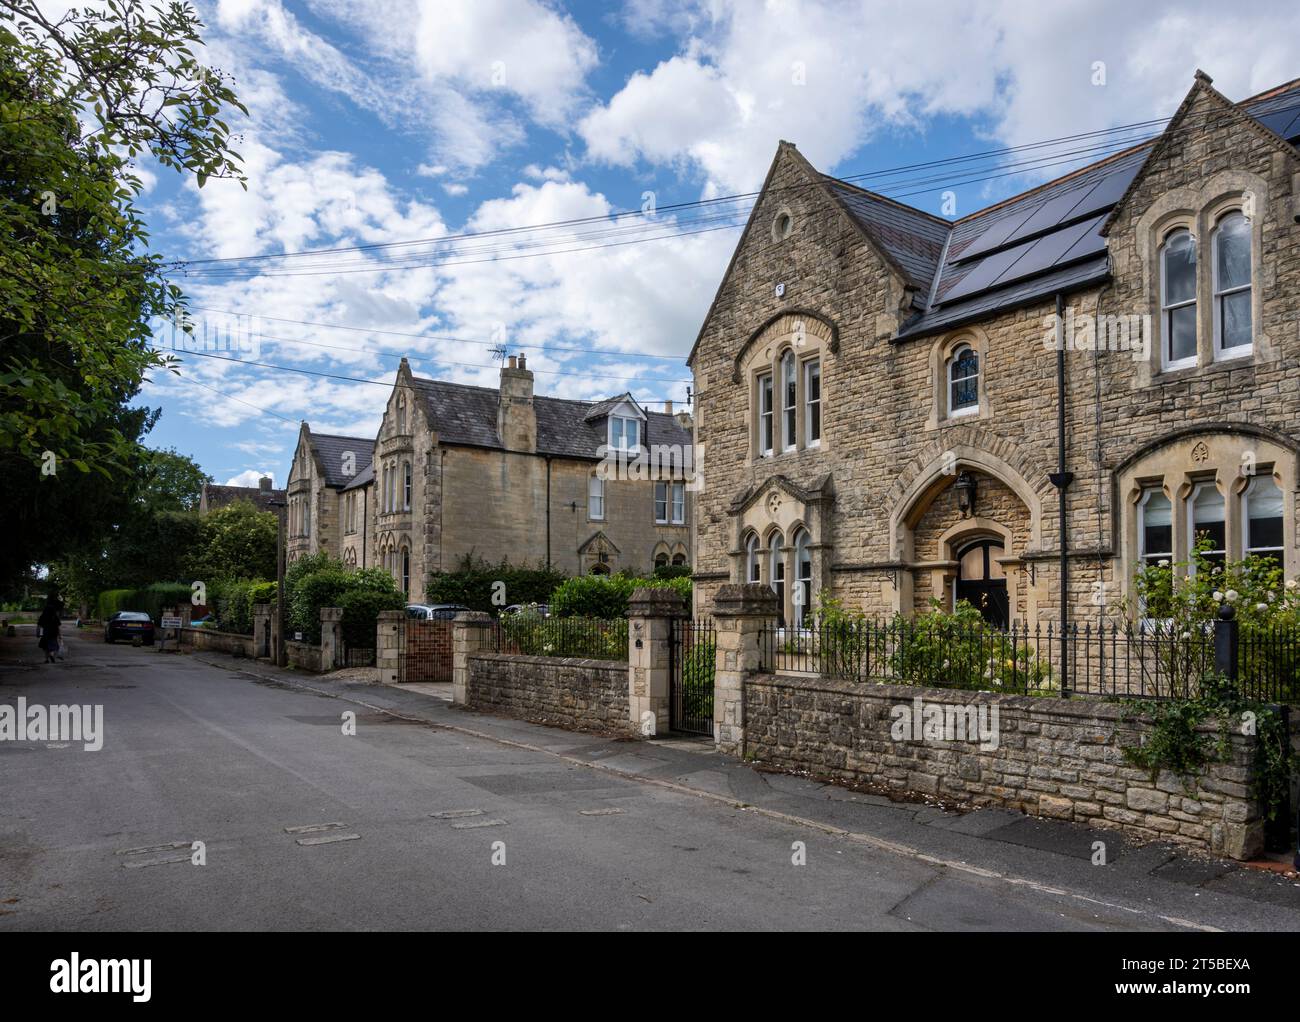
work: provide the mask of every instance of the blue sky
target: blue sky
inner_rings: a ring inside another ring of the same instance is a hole
[[[233,75],[250,115],[238,123],[249,188],[214,180],[203,189],[146,163],[144,207],[157,252],[190,265],[176,280],[191,296],[198,326],[209,330],[246,339],[236,362],[185,354],[181,379],[159,374],[141,398],[164,413],[149,442],[191,454],[218,482],[251,481],[264,471],[283,484],[301,418],[318,431],[371,435],[401,354],[419,374],[495,386],[494,345],[527,352],[539,393],[594,399],[629,390],[645,402],[686,398],[686,354],[740,232],[746,201],[721,202],[674,213],[661,207],[751,192],[760,185],[779,139],[789,139],[821,170],[847,177],[1169,116],[1202,66],[1231,98],[1243,98],[1300,75],[1300,9],[1293,3],[1254,3],[1225,20],[1222,4],[826,2],[683,2],[656,0],[563,5],[545,0],[200,0],[209,63]],[[1073,144],[1035,151],[1045,166],[1019,165],[1025,154],[973,161],[963,181],[952,166],[862,181],[933,213],[951,191],[959,216],[1082,164]],[[240,262],[199,262],[395,243],[406,247]],[[252,360],[371,381],[359,383],[254,367]],[[641,207],[648,191],[659,209],[654,218],[597,219]],[[469,236],[582,218],[580,226]]]

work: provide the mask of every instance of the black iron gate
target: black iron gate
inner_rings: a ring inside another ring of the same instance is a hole
[[[671,620],[669,649],[670,671],[670,727],[674,732],[713,736],[713,708],[716,643],[712,619]]]

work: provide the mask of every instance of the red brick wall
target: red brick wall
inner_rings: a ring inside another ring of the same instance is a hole
[[[408,620],[406,629],[407,641],[407,664],[406,679],[407,683],[420,682],[450,682],[452,678],[452,621],[435,621]]]

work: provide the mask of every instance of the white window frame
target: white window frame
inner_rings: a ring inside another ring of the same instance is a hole
[[[803,369],[803,375],[805,414],[805,447],[810,448],[819,447],[824,419],[822,412],[822,384],[820,358],[813,358],[805,361]],[[812,396],[814,392],[811,382],[815,375],[817,380],[816,397]],[[814,429],[814,411],[816,415],[816,428]]]
[[[1243,556],[1276,554],[1279,562],[1285,564],[1285,530],[1286,508],[1285,490],[1277,484],[1270,471],[1258,474],[1241,493],[1240,503],[1242,518],[1242,544]],[[1253,492],[1262,482],[1270,484],[1278,491],[1282,499],[1283,545],[1275,547],[1252,547],[1250,528],[1250,498]]]
[[[669,520],[669,484],[664,481],[656,481],[655,486],[655,524],[667,524]]]
[[[980,387],[980,377],[984,367],[982,358],[979,351],[973,343],[963,341],[953,349],[946,362],[946,388],[945,401],[949,419],[978,414],[980,409],[979,395]],[[976,395],[974,403],[958,408],[954,407],[953,398],[954,384],[974,378]],[[959,379],[953,374],[961,355],[966,351],[970,351],[976,360],[976,368],[973,375],[964,376]]]
[[[671,524],[678,525],[685,525],[685,497],[684,482],[672,482],[669,487]]]
[[[1197,541],[1197,533],[1195,515],[1197,495],[1206,488],[1213,488],[1222,503],[1224,515],[1224,548],[1207,551],[1208,554],[1222,554],[1224,565],[1228,562],[1227,498],[1222,495],[1213,479],[1207,479],[1195,483],[1186,498],[1188,569],[1190,575],[1195,575],[1196,565],[1192,553]]]
[[[1138,561],[1141,566],[1148,566],[1153,558],[1161,558],[1173,561],[1173,528],[1174,502],[1166,495],[1162,486],[1145,487],[1137,507],[1137,533]],[[1150,552],[1146,550],[1146,528],[1145,521],[1147,504],[1156,495],[1169,502],[1170,526],[1170,549],[1166,551],[1158,551]]]
[[[1223,300],[1225,296],[1253,291],[1254,272],[1253,245],[1250,222],[1241,210],[1229,210],[1218,218],[1211,239],[1213,332],[1214,340],[1214,357],[1216,362],[1252,356],[1253,350],[1253,340],[1255,328],[1254,310],[1251,308],[1251,338],[1248,343],[1227,348],[1223,347],[1222,318]],[[1224,222],[1236,216],[1246,224],[1246,241],[1250,263],[1247,284],[1221,290],[1219,283],[1219,241]]]
[[[801,529],[796,538],[795,545],[795,584],[802,596],[802,602],[795,607],[797,618],[795,623],[797,627],[805,627],[811,613],[812,594],[812,572],[811,537],[806,529]],[[807,565],[807,573],[805,577],[804,571],[805,557]]]
[[[759,374],[758,379],[759,427],[758,447],[760,456],[769,457],[774,454],[775,434],[775,379],[770,371]]]
[[[778,597],[778,614],[782,622],[785,618],[784,611],[785,589],[786,584],[785,573],[785,565],[782,555],[783,535],[778,531],[772,533],[768,541],[769,575],[768,580],[769,586]]]
[[[1200,271],[1200,257],[1195,236],[1188,227],[1179,227],[1168,231],[1158,250],[1160,284],[1161,349],[1161,365],[1164,370],[1175,370],[1197,366],[1199,347],[1199,313],[1194,314],[1193,319],[1197,327],[1192,355],[1176,360],[1171,358],[1173,337],[1171,311],[1191,306],[1196,311],[1197,299],[1197,288],[1195,282]],[[1186,234],[1189,238],[1194,259],[1193,278],[1193,298],[1173,304],[1167,304],[1166,255],[1171,240],[1181,234]]]
[[[745,576],[744,581],[750,583],[756,583],[761,582],[761,561],[759,553],[760,543],[757,533],[750,533],[746,546]]]
[[[636,453],[640,447],[640,420],[630,416],[611,415],[609,421],[609,445],[612,450]],[[634,442],[629,443],[629,435]]]
[[[408,460],[403,462],[403,510],[410,511],[412,504],[413,478],[412,463]]]
[[[605,520],[606,509],[605,504],[605,480],[593,473],[589,476],[588,497],[588,517],[592,520]]]
[[[797,449],[798,441],[797,431],[798,417],[798,373],[794,353],[786,350],[779,363],[782,386],[782,399],[781,403],[782,415],[781,426],[782,452],[787,453]]]

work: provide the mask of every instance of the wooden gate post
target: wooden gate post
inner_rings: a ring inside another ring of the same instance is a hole
[[[629,601],[628,656],[629,671],[628,707],[630,723],[643,738],[668,733],[670,727],[670,691],[672,671],[673,622],[689,617],[689,611],[684,600],[674,590],[656,587],[635,589]]]
[[[776,595],[770,587],[761,583],[723,584],[715,598],[714,611],[716,642],[716,663],[714,689],[714,731],[716,747],[722,752],[743,756],[745,751],[744,683],[747,677],[761,669],[760,635],[776,624],[779,607]]]

